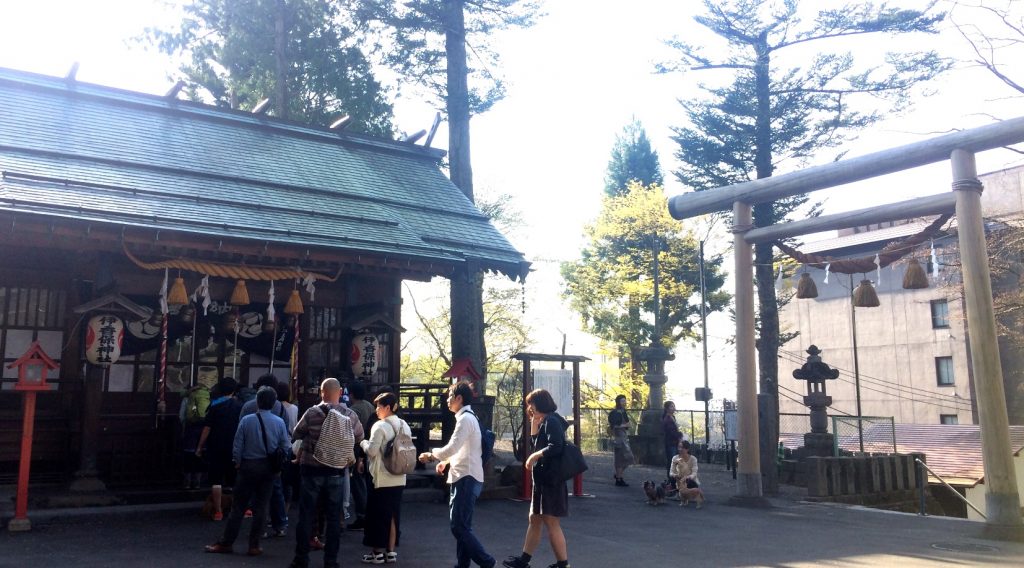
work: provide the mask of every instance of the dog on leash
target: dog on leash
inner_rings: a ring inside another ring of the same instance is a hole
[[[648,505],[656,506],[662,504],[665,500],[666,494],[664,486],[658,484],[651,480],[643,481],[643,489],[646,496]]]

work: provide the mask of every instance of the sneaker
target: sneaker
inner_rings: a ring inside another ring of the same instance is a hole
[[[385,563],[397,563],[398,555],[396,551],[390,551],[385,553]]]
[[[244,518],[249,518],[253,517],[253,513],[251,509],[247,509],[244,514]]]
[[[213,522],[214,521],[222,521],[223,519],[223,513],[221,512],[215,512],[212,517]]]
[[[615,486],[624,487],[629,487],[629,484],[625,482],[623,478],[617,478],[615,482]]]
[[[346,529],[350,531],[360,531],[364,530],[365,524],[363,519],[359,519],[354,522],[347,525]]]
[[[371,553],[363,554],[361,562],[367,564],[385,564],[385,553]]]
[[[507,568],[532,568],[528,562],[524,562],[519,556],[511,556],[502,562],[502,565]]]
[[[323,550],[325,547],[324,543],[317,537],[313,537],[310,541],[310,549],[316,551]]]
[[[265,539],[270,538],[279,538],[287,536],[287,527],[280,529],[276,529],[265,532],[261,537]]]
[[[550,565],[549,564],[548,568],[561,568],[558,563],[555,563]],[[565,568],[571,568],[571,565],[567,564],[566,563]]]

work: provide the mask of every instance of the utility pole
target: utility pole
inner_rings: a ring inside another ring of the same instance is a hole
[[[703,351],[703,369],[704,387],[706,393],[709,386],[708,356],[707,343],[706,304],[705,260],[704,251],[706,237],[699,242],[699,277],[701,304],[700,308],[702,345]],[[705,448],[710,448],[710,420],[709,401],[707,396],[705,396],[704,404],[705,422]]]
[[[856,307],[854,301],[854,284],[853,275],[849,274],[849,280],[850,284],[851,316],[852,344],[853,360],[855,380],[856,414],[857,412],[858,435],[860,452],[864,453],[861,389],[859,367],[859,360],[856,323]],[[832,434],[838,436],[837,431]]]

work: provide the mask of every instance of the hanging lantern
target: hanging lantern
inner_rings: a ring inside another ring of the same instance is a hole
[[[176,277],[168,294],[167,301],[167,305],[184,305],[189,303],[188,295],[185,286],[184,281],[182,277]]]
[[[248,305],[250,301],[245,282],[243,279],[238,279],[235,287],[230,298],[229,303],[234,306],[239,306]]]
[[[856,307],[877,307],[881,305],[877,294],[869,279],[863,279],[853,293],[853,305]]]
[[[376,372],[380,362],[380,351],[378,338],[373,333],[362,333],[353,338],[351,346],[351,367],[353,374],[357,377],[372,377]]]
[[[116,362],[120,357],[124,336],[124,325],[121,319],[113,315],[105,314],[92,317],[88,323],[86,335],[86,359],[92,364],[107,367]]]
[[[925,270],[917,260],[913,258],[909,260],[904,276],[902,286],[905,289],[926,289],[929,285]]]
[[[286,304],[284,311],[285,313],[290,315],[303,314],[304,310],[299,291],[297,290],[293,290]]]
[[[802,273],[798,283],[796,295],[797,299],[810,299],[818,297],[818,292],[815,283],[808,272]]]

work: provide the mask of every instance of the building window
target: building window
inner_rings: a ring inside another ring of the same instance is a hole
[[[944,299],[940,300],[935,300],[931,301],[931,312],[932,326],[934,329],[949,328],[949,312],[948,301]]]
[[[944,425],[958,425],[958,415],[954,414],[940,414],[940,423]]]
[[[952,357],[936,357],[935,359],[937,383],[940,386],[950,386],[954,385],[954,374]]]
[[[29,348],[33,341],[38,341],[47,355],[59,362],[62,354],[63,342],[64,316],[66,308],[66,294],[64,290],[35,288],[0,287],[0,351],[3,355],[3,365],[0,389],[11,389],[18,380],[18,368],[8,368],[8,365],[18,358]],[[59,370],[47,381],[52,383],[51,388],[56,389]]]

